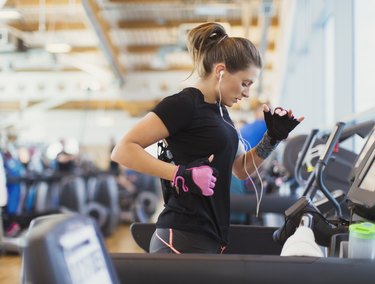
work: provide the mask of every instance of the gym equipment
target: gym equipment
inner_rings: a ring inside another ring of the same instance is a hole
[[[309,135],[299,135],[291,138],[286,141],[283,153],[283,164],[287,171],[291,176],[289,179],[290,194],[286,195],[281,195],[277,192],[264,194],[260,207],[260,212],[265,213],[274,213],[283,214],[285,210],[294,204],[301,195],[296,192],[299,187],[305,187],[309,176],[311,175],[319,157],[324,150],[329,134],[325,131],[321,131],[313,128]],[[337,201],[342,203],[350,185],[347,177],[350,173],[357,156],[354,152],[341,148],[335,155],[334,162],[327,161],[327,166],[323,174],[327,187],[337,191],[332,193]],[[250,214],[256,212],[256,200],[254,195],[231,195],[231,212]],[[339,136],[338,142],[341,143],[356,134],[363,138],[367,136],[375,124],[372,120],[350,126],[345,128]],[[320,212],[327,212],[327,203],[322,198],[318,201]],[[306,163],[310,164],[310,167],[306,165]]]
[[[281,195],[278,193],[270,193],[266,194],[262,197],[262,201],[260,205],[260,213],[276,213],[280,214],[293,204],[298,200],[298,196],[294,194],[288,195]],[[252,195],[241,195],[231,194],[230,200],[231,212],[241,212],[245,213],[252,214],[256,211],[256,198]]]
[[[112,234],[118,226],[120,218],[120,213],[118,192],[118,188],[114,176],[106,174],[97,174],[86,176],[86,180],[81,176],[70,175],[66,176],[62,179],[59,200],[59,205],[63,208],[63,212],[75,212],[93,217],[98,223],[104,235],[108,236]]]
[[[179,283],[183,284],[198,283],[234,283],[239,284],[246,283],[294,283],[302,280],[305,284],[352,283],[360,279],[369,281],[375,277],[375,272],[372,261],[360,259],[326,258],[306,257],[284,257],[277,255],[235,255],[185,254],[181,255],[167,254],[123,253],[107,254],[99,228],[93,220],[87,217],[76,215],[72,215],[61,218],[47,220],[36,226],[30,231],[27,237],[27,245],[25,249],[24,270],[27,277],[27,283],[80,283],[126,283],[133,284],[160,283]]]
[[[27,234],[23,260],[24,274],[21,278],[27,283],[39,283],[64,284],[68,283],[79,284],[115,284],[120,283],[118,279],[110,258],[105,248],[104,242],[96,223],[90,218],[79,215],[65,215],[55,218],[50,218],[41,222],[32,228]]]
[[[150,222],[152,217],[155,213],[161,201],[161,197],[158,193],[159,189],[157,185],[156,178],[133,171],[127,171],[127,175],[132,177],[132,183],[135,189],[136,190],[130,191],[122,184],[119,184],[119,199],[121,215],[121,221],[130,223],[135,222],[139,222],[146,223]]]
[[[23,198],[22,197],[18,203],[18,210],[11,215],[7,211],[5,216],[1,216],[1,222],[4,221],[17,227],[17,232],[10,236],[7,235],[1,230],[1,239],[0,244],[1,249],[5,252],[14,253],[20,253],[22,250],[22,243],[30,223],[35,218],[41,216],[58,213],[59,211],[52,203],[53,198],[58,192],[58,188],[54,187],[58,181],[58,177],[51,175],[40,175],[29,172],[25,175],[20,177],[8,176],[8,182],[21,185]],[[1,229],[3,228],[3,225],[1,224]]]
[[[36,218],[31,221],[28,229],[21,242],[22,252],[22,257],[21,270],[20,277],[21,281],[20,282],[21,284],[25,284],[32,283],[27,274],[27,272],[25,268],[25,259],[27,258],[25,249],[27,241],[28,234],[32,231],[33,231],[35,227],[41,224],[50,220],[57,220],[61,219],[66,218],[66,214],[49,214],[51,215],[41,216]]]
[[[339,204],[344,204],[345,196],[349,189],[350,183],[348,176],[352,170],[354,163],[358,156],[353,152],[342,148],[338,149],[338,144],[343,142],[355,135],[365,138],[374,126],[374,120],[364,122],[352,125],[348,127],[347,124],[339,131],[341,132],[337,137],[337,142],[332,147],[334,155],[330,154],[320,178],[324,180],[324,185],[326,189],[330,191],[331,195],[336,199]],[[330,137],[329,133],[325,131],[320,131],[313,129],[307,137],[297,158],[293,169],[290,168],[293,157],[294,150],[299,148],[297,144],[301,142],[300,137],[296,137],[297,145],[293,139],[288,143],[284,152],[284,162],[289,171],[294,171],[294,178],[297,182],[299,187],[304,188],[304,191],[302,195],[306,195],[309,190],[310,198],[313,199],[320,185],[319,181],[314,183],[316,179],[314,170],[320,157],[324,155],[326,150],[326,146],[320,143],[328,144]],[[315,198],[314,201],[321,213],[329,214],[329,202],[322,202],[323,196],[319,199]],[[348,214],[346,204],[343,208],[345,214]]]
[[[362,149],[358,155],[351,173],[350,178],[351,183],[353,183],[356,175],[358,174],[358,170],[360,166],[363,159],[368,152],[372,152],[370,151],[370,147],[374,144],[375,140],[375,126],[374,126],[370,133],[368,138]]]
[[[176,283],[182,284],[205,283],[225,284],[230,283],[242,284],[255,283],[275,283],[284,284],[295,283],[314,284],[318,283],[327,284],[337,283],[344,284],[355,283],[358,279],[372,281],[375,276],[375,272],[373,268],[373,262],[364,260],[306,257],[288,257],[264,255],[211,255],[189,254],[180,255],[168,254],[136,254],[111,254],[112,261],[121,283],[136,284],[146,284],[151,282],[171,284]]]
[[[312,176],[308,181],[304,196],[295,204],[286,211],[286,221],[284,225],[275,232],[274,239],[282,245],[295,232],[301,219],[310,215],[311,223],[310,227],[314,232],[318,244],[329,247],[330,245],[330,251],[329,255],[337,255],[337,252],[332,252],[332,249],[336,250],[343,250],[343,247],[339,245],[342,240],[347,240],[347,236],[343,238],[343,235],[347,234],[349,222],[343,216],[340,205],[331,195],[324,182],[323,175],[324,169],[328,162],[335,146],[339,139],[344,123],[338,123],[329,138],[324,152],[318,161]],[[374,131],[372,131],[358,158],[359,162],[354,169],[354,181],[348,193],[348,200],[350,209],[360,217],[375,221],[375,182],[374,178],[375,174],[375,146]],[[334,219],[326,219],[311,202],[311,197],[313,193],[315,183],[317,183],[319,188],[330,201],[336,211],[336,215]],[[347,255],[347,252],[342,252],[338,255]]]
[[[368,219],[374,221],[375,219],[375,127],[373,131],[362,150],[359,156],[358,162],[358,166],[354,168],[354,180],[352,185],[348,193],[349,204],[349,208],[353,209],[353,213],[361,218]]]
[[[305,191],[303,195],[298,201],[285,211],[285,223],[274,233],[274,240],[280,244],[284,244],[288,238],[294,234],[300,223],[301,218],[307,214],[313,214],[314,220],[310,225],[311,229],[316,232],[320,232],[315,235],[318,244],[325,246],[329,246],[330,239],[333,234],[344,232],[345,229],[341,227],[344,222],[341,206],[337,201],[330,193],[323,180],[323,174],[326,166],[340,138],[340,136],[345,126],[344,122],[338,122],[332,132],[328,139],[324,150],[308,180],[305,187]],[[337,222],[334,226],[328,223],[320,212],[311,201],[313,198],[317,189],[318,188],[331,203],[335,209],[337,217]]]
[[[372,132],[362,150],[360,154],[353,170],[353,182],[348,194],[348,205],[352,213],[351,219],[356,222],[369,220],[374,223],[375,219],[375,126]],[[333,239],[331,246],[335,248],[339,255],[346,255],[350,256],[350,248],[353,244],[350,243],[350,237],[348,237],[349,233],[342,234]],[[337,252],[331,250],[331,254],[337,255]],[[349,246],[348,243],[348,238],[349,240]]]
[[[5,170],[6,178],[6,184],[8,193],[7,204],[7,213],[12,214],[16,214],[19,207],[21,191],[21,185],[19,180],[24,174],[25,170],[22,164],[18,158],[13,154],[14,150],[11,146],[10,149],[7,149],[3,152],[1,154],[3,158],[3,165]]]
[[[239,225],[230,225],[229,232],[229,238],[230,242],[225,249],[223,253],[226,254],[251,254],[268,255],[280,255],[282,246],[272,241],[273,232],[278,228],[274,227]],[[140,248],[142,248],[145,252],[149,252],[149,246],[152,235],[156,229],[156,225],[153,223],[133,223],[130,227],[131,233],[134,240]]]
[[[294,187],[304,187],[308,178],[313,171],[318,159],[323,153],[325,147],[324,144],[326,143],[329,136],[329,132],[316,129],[312,129],[309,135],[298,135],[287,140],[286,143],[283,154],[283,164],[287,171],[290,173],[297,183]],[[357,154],[341,147],[339,152],[335,153],[334,161],[328,163],[324,175],[324,179],[327,187],[333,190],[340,189],[348,191],[350,186],[350,182],[347,178],[351,171],[355,160],[357,159]],[[363,138],[365,138],[372,129],[375,123],[372,119],[361,123],[358,123],[348,127],[347,123],[345,128],[342,132],[338,141],[340,144],[356,134]]]
[[[135,198],[134,204],[135,217],[135,221],[145,223],[149,222],[151,218],[155,213],[157,209],[160,199],[155,193],[148,191],[142,191],[137,194]]]

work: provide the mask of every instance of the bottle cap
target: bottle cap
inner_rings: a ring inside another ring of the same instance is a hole
[[[364,239],[375,239],[375,224],[368,222],[362,222],[364,223],[359,223],[350,225],[349,227],[349,231],[351,235],[357,238]]]

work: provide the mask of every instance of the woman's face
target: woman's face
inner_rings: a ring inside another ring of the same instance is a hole
[[[229,107],[236,103],[244,97],[247,98],[249,97],[250,90],[249,90],[259,76],[260,72],[260,68],[252,66],[247,69],[235,72],[236,73],[229,73],[228,71],[224,71],[224,73],[219,81],[218,85],[219,99],[221,93],[221,103]]]

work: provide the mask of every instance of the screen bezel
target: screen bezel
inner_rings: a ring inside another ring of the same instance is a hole
[[[359,169],[366,155],[369,151],[372,145],[373,146],[375,144],[375,140],[372,141],[371,146],[370,143],[373,136],[375,137],[375,125],[369,134],[366,141],[357,157],[352,170],[351,177],[353,179],[355,179],[359,172]]]
[[[373,159],[368,168],[361,181],[360,180],[359,188],[363,190],[366,190],[371,192],[375,192],[375,188],[375,184],[373,184],[374,187],[372,188],[365,188],[364,186],[364,182],[369,175],[370,174],[375,174],[374,167],[375,169],[375,160]],[[370,173],[370,170],[372,170],[372,173]]]
[[[348,198],[354,205],[358,205],[363,206],[366,208],[371,208],[375,206],[375,192],[367,189],[361,188],[362,182],[366,175],[369,171],[371,166],[375,165],[375,143],[373,143],[364,157],[358,168],[356,176],[354,181],[348,193]]]

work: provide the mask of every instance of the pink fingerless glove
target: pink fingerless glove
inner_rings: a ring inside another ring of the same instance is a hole
[[[172,185],[178,189],[177,192],[181,189],[185,192],[189,191],[196,194],[200,194],[204,196],[212,196],[214,193],[214,189],[217,178],[218,173],[216,169],[210,166],[208,159],[201,159],[189,164],[188,166],[184,166],[180,165],[175,175]]]

